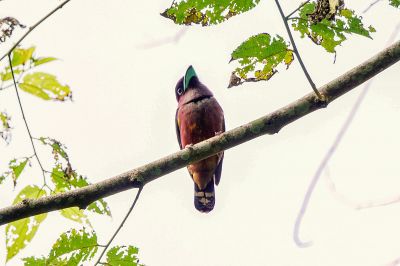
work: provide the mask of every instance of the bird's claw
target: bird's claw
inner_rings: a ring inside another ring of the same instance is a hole
[[[193,148],[193,144],[189,144],[185,146],[185,150],[186,148],[192,150]]]

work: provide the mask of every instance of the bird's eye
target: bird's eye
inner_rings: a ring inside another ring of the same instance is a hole
[[[183,94],[183,90],[180,86],[177,90],[178,95],[182,95]]]

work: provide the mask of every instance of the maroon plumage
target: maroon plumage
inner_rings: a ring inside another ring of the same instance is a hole
[[[195,144],[225,131],[225,127],[223,111],[210,90],[203,84],[199,80],[191,65],[186,72],[185,76],[178,81],[175,90],[178,106],[175,119],[177,136],[180,147],[182,149],[191,144]],[[187,168],[195,184],[195,193],[194,202],[196,209],[202,212],[208,212],[213,209],[215,202],[215,198],[214,183],[218,185],[221,175],[223,156],[223,152],[190,165]]]

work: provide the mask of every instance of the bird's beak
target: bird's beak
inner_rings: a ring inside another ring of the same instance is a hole
[[[187,70],[184,77],[183,82],[183,87],[184,91],[186,91],[189,85],[190,80],[194,77],[197,77],[196,73],[193,67],[190,65]]]

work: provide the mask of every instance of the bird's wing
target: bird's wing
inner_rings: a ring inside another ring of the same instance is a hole
[[[219,161],[216,169],[214,175],[214,181],[216,185],[218,185],[220,181],[222,171],[222,167],[224,154],[223,151],[219,157]],[[223,132],[225,132],[225,121],[223,117]]]
[[[180,149],[182,149],[182,146],[180,132],[179,124],[178,115],[178,110],[179,110],[177,107],[175,118],[176,131],[178,143],[179,143]]]

